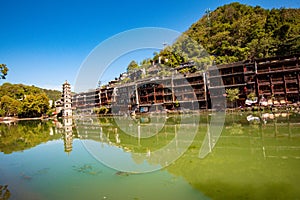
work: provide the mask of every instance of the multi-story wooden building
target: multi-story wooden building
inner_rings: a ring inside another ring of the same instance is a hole
[[[299,80],[300,73],[299,60],[299,54],[296,55],[259,59],[225,65],[221,65],[208,70],[208,88],[211,93],[215,92],[216,96],[224,94],[225,90],[221,91],[220,88],[228,89],[229,88],[238,88],[240,92],[239,95],[239,105],[243,106],[246,98],[250,93],[254,93],[258,97],[258,101],[264,99],[269,100],[270,104],[271,105],[283,103],[292,103],[299,102],[300,87]],[[211,94],[211,98],[214,98]]]
[[[255,66],[257,70],[256,73],[256,86],[257,84],[256,92],[260,97],[263,96],[267,99],[271,99],[276,102],[284,101],[293,102],[299,102],[300,100],[299,96],[300,86],[300,63],[299,58],[300,54],[297,55],[259,59],[255,61]]]
[[[239,104],[243,104],[246,99],[248,94],[255,91],[255,67],[253,63],[248,61],[241,62],[230,64],[222,65],[211,67],[208,71],[208,89],[210,93],[210,98],[217,98],[220,96],[225,95],[227,89],[231,89],[238,88],[240,92],[239,95]]]
[[[81,111],[85,111],[89,112],[93,110],[93,108],[101,106],[100,105],[100,89],[97,89],[86,92],[77,94],[72,96],[73,107],[78,108],[80,108]]]
[[[113,98],[113,102],[112,106],[111,111],[116,114],[117,113],[125,113],[129,111],[127,110],[133,110],[137,106],[136,95],[136,83],[132,82],[133,83],[129,83],[116,86],[112,94]]]
[[[290,56],[267,58],[215,66],[210,67],[206,72],[199,72],[183,74],[173,71],[172,75],[163,77],[159,76],[145,79],[141,79],[125,84],[121,84],[116,81],[111,82],[107,86],[88,92],[74,95],[73,100],[73,106],[82,109],[90,109],[94,107],[105,106],[110,109],[113,113],[125,113],[129,111],[148,112],[157,112],[179,108],[192,110],[213,108],[211,102],[218,104],[222,104],[226,95],[226,89],[239,88],[239,93],[238,106],[244,106],[245,101],[250,93],[254,94],[258,98],[258,102],[264,99],[271,101],[272,106],[277,103],[296,103],[300,101],[300,77],[299,54]]]

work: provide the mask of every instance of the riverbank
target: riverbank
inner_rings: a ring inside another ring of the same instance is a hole
[[[272,114],[285,113],[299,113],[300,115],[300,103],[296,104],[291,104],[275,106],[258,106],[258,105],[247,107],[227,108],[224,110],[209,109],[205,110],[193,110],[185,109],[171,110],[167,110],[156,112],[147,112],[125,113],[121,113],[115,114],[111,113],[103,114],[95,114],[85,115],[87,114],[82,115],[78,113],[77,115],[75,114],[71,117],[73,118],[85,116],[90,116],[92,115],[102,117],[110,117],[127,115],[136,116],[160,115],[174,115],[197,114],[209,114],[217,111],[218,112],[223,112],[227,114],[243,112],[244,113],[255,113],[259,112],[263,114],[274,113]],[[10,124],[18,121],[37,120],[42,120],[57,119],[57,116],[47,117],[42,117],[44,116],[40,117],[27,118],[9,117],[0,117],[0,123]]]
[[[119,114],[121,113],[115,114],[110,113],[104,114],[92,114],[92,115],[100,117],[104,117],[125,116],[141,116],[172,115],[185,115],[192,114],[190,115],[199,114],[210,114],[216,112],[224,113],[229,114],[244,113],[255,114],[253,113],[269,114],[273,114],[277,116],[278,114],[285,113],[296,113],[300,114],[300,108],[299,106],[295,106],[287,105],[289,106],[271,107],[255,106],[249,107],[227,108],[224,110],[211,109],[203,110],[186,110],[188,109],[183,110],[177,109],[179,110],[171,110],[155,112],[145,112],[125,113]],[[82,116],[84,115],[79,115]]]
[[[10,117],[0,117],[0,123],[2,123],[9,124],[14,123],[18,121],[22,121],[35,120],[41,120],[54,119],[53,117],[49,117],[45,118],[46,117],[40,117],[26,118]]]
[[[296,103],[292,104],[288,104],[270,105],[264,106],[256,105],[247,107],[229,108],[225,109],[228,111],[259,111],[274,112],[291,111],[300,112],[300,103]]]

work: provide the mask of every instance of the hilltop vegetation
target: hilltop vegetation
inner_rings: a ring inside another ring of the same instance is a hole
[[[230,63],[249,59],[266,57],[290,54],[300,52],[300,9],[284,9],[286,8],[267,10],[258,6],[254,7],[237,3],[232,3],[220,7],[210,13],[209,12],[198,21],[191,26],[185,33],[189,37],[201,44],[206,49],[208,53],[215,56],[217,63]]]
[[[61,97],[61,91],[48,89],[44,89],[40,88],[47,96],[49,99],[50,100],[51,100],[55,101],[60,99]]]
[[[39,117],[46,113],[49,109],[49,99],[56,100],[60,97],[61,93],[59,91],[42,89],[34,86],[29,86],[21,84],[15,84],[5,83],[0,86],[0,116],[7,116],[30,117]]]
[[[167,47],[155,55],[153,59],[154,61],[160,58],[164,64],[170,67],[176,67],[183,63],[191,60],[195,61],[198,71],[208,66],[214,61],[217,64],[231,63],[250,59],[277,56],[286,55],[300,52],[300,9],[287,9],[283,8],[268,10],[262,8],[258,6],[254,7],[237,3],[232,3],[217,8],[215,11],[209,12],[195,23],[183,34],[178,39],[175,43]]]
[[[45,93],[47,97],[51,100],[55,101],[61,98],[61,92],[56,90],[45,89],[34,86],[29,86],[22,84],[17,84],[5,83],[2,85],[0,85],[0,98],[5,95],[7,95],[15,99],[20,99],[25,95],[27,95],[32,94],[32,95],[40,93]]]
[[[213,64],[223,64],[258,58],[262,58],[300,53],[300,9],[287,9],[283,8],[267,10],[258,6],[254,7],[238,3],[232,3],[227,5],[222,6],[211,12],[210,11],[195,23],[184,33],[178,38],[174,44],[167,46],[159,52],[154,53],[154,57],[143,60],[139,65],[134,60],[128,65],[127,72],[130,73],[139,69],[145,69],[146,75],[151,67],[153,62],[157,64],[159,59],[163,65],[158,64],[160,69],[158,75],[170,75],[170,71],[169,67],[173,68],[177,67],[192,60],[195,64],[194,68],[183,68],[178,71],[183,73],[200,71],[205,69]],[[129,77],[124,82],[130,82]]]

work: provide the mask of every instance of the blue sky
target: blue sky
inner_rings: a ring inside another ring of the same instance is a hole
[[[164,1],[152,0],[137,1],[133,0],[121,1],[61,0],[28,0],[24,1],[20,0],[0,0],[1,15],[0,20],[0,63],[5,63],[9,68],[9,73],[6,80],[0,80],[1,84],[5,82],[22,83],[47,88],[59,89],[64,81],[67,80],[73,85],[81,65],[92,50],[103,41],[121,32],[136,28],[147,27],[159,27],[171,29],[182,32],[204,15],[205,10],[209,8],[213,10],[220,6],[235,1],[225,0],[206,1],[202,0],[191,0],[187,1],[179,0],[168,0]],[[258,5],[264,8],[278,8],[282,7],[291,8],[299,8],[300,0],[279,0],[275,1],[265,0],[246,0],[239,2],[254,6]],[[119,59],[123,62],[116,62],[121,66],[117,69],[112,71],[106,78],[118,76],[128,64],[126,59]],[[142,55],[136,53],[136,60],[141,60]],[[145,53],[149,54],[150,50]]]

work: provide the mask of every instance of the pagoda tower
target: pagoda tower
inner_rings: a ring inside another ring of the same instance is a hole
[[[62,100],[63,107],[62,114],[63,117],[72,117],[72,101],[71,88],[70,84],[66,81],[65,82],[63,85]]]

